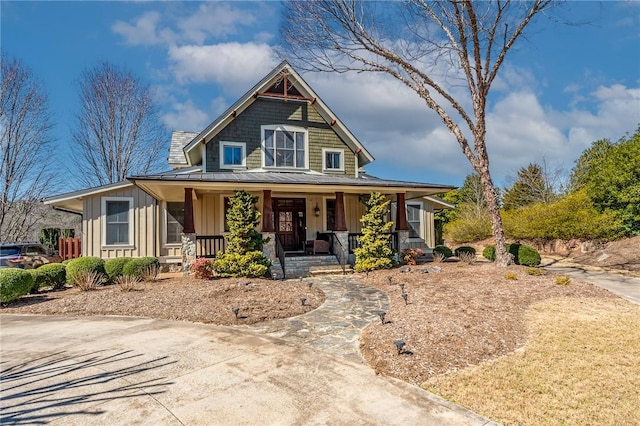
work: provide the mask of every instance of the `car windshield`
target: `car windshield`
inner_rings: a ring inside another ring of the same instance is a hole
[[[20,253],[20,248],[18,247],[0,247],[0,256],[7,256],[16,255]]]

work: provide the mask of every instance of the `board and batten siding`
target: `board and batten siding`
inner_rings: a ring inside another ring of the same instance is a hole
[[[322,118],[313,105],[303,102],[287,102],[272,100],[258,99],[223,129],[212,139],[206,142],[206,171],[220,171],[220,154],[219,141],[246,143],[246,169],[256,169],[262,167],[262,142],[261,125],[288,125],[307,129],[309,145],[309,169],[322,173],[323,162],[322,153],[323,148],[344,150],[344,175],[349,176],[355,176],[355,155],[326,121]]]
[[[99,257],[106,259],[121,257],[133,257],[156,256],[157,239],[155,230],[156,224],[156,200],[140,189],[133,187],[112,191],[89,197],[83,200],[83,234],[82,255]],[[102,228],[104,218],[102,210],[102,200],[106,197],[124,197],[133,199],[133,243],[125,248],[103,246]]]

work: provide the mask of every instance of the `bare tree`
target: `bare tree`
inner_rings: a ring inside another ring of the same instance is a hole
[[[285,4],[285,21],[282,33],[289,54],[301,68],[309,70],[343,72],[349,71],[386,73],[394,77],[418,94],[430,109],[434,110],[457,140],[463,152],[480,178],[492,223],[492,232],[496,241],[496,262],[502,266],[508,265],[511,259],[505,249],[505,240],[498,199],[489,169],[489,158],[486,147],[486,108],[490,89],[507,54],[521,36],[527,26],[553,4],[551,0],[537,0],[529,2],[502,0],[475,2],[468,0],[435,1],[411,0],[404,2],[373,2],[349,0],[328,0],[324,1],[290,1]]]
[[[104,62],[94,68],[83,71],[79,86],[79,97],[80,105],[77,117],[77,125],[73,133],[73,142],[83,161],[78,164],[78,179],[86,185],[102,185],[120,181],[132,174],[144,174],[159,168],[162,160],[164,128],[159,119],[151,89],[129,71]]]
[[[1,76],[2,80],[0,108],[0,124],[1,142],[0,155],[2,159],[0,174],[0,241],[19,241],[24,240],[34,233],[34,228],[47,211],[42,208],[39,199],[51,189],[54,181],[55,165],[51,158],[54,141],[51,132],[53,128],[46,94],[27,66],[15,58],[10,58],[3,53],[1,57]]]

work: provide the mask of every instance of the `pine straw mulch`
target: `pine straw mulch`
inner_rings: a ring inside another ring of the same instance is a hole
[[[389,295],[391,304],[383,325],[380,321],[373,322],[362,333],[360,343],[361,351],[365,359],[377,373],[395,377],[417,385],[424,385],[431,377],[453,372],[497,358],[523,346],[528,338],[524,313],[535,303],[556,298],[616,298],[616,296],[591,284],[573,281],[568,285],[556,285],[555,275],[533,276],[528,274],[525,266],[511,266],[506,269],[487,263],[468,264],[447,262],[411,267],[411,272],[402,273],[399,269],[358,275],[363,284],[378,288]],[[405,341],[404,353],[399,355],[394,342],[397,338]],[[440,267],[440,272],[420,273],[427,267]],[[404,283],[408,304],[401,297],[400,283]],[[514,274],[516,279],[508,279],[506,274]]]
[[[42,291],[38,294],[28,295],[10,304],[2,305],[0,313],[50,315],[87,316],[92,315],[121,315],[217,324],[222,325],[251,324],[281,318],[296,316],[315,309],[324,302],[324,293],[319,289],[297,281],[276,281],[256,278],[203,280],[171,274],[161,275],[157,281],[137,283],[132,291],[122,292],[117,285],[103,286],[91,291],[81,291],[77,288],[68,288],[58,291]],[[237,320],[232,310],[233,306],[240,308]],[[301,296],[306,298],[304,306],[301,301]]]

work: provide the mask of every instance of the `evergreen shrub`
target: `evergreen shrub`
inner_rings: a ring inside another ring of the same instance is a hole
[[[45,264],[36,269],[29,270],[33,277],[34,284],[31,290],[32,293],[36,293],[38,289],[45,287],[51,287],[54,289],[59,289],[64,288],[66,281],[66,265],[59,263],[48,263],[50,264]]]
[[[452,251],[449,247],[442,245],[437,245],[433,250],[434,253],[439,253],[443,255],[446,259],[454,255]]]
[[[100,275],[105,279],[107,278],[104,261],[100,258],[96,257],[80,257],[75,259],[71,259],[66,265],[66,272],[67,284],[74,285],[76,284],[78,279],[87,272],[94,272]]]
[[[128,262],[125,263],[122,269],[122,275],[140,280],[148,279],[150,275],[159,270],[160,266],[159,260],[155,257],[141,257],[139,258],[133,258]]]
[[[512,254],[514,257],[514,263],[519,265],[532,266],[540,265],[541,259],[539,252],[533,247],[526,245],[516,243],[514,244],[507,244],[506,248],[507,252]],[[483,257],[493,262],[496,258],[495,245],[489,245],[483,251]]]
[[[364,201],[366,208],[366,212],[360,220],[362,224],[362,234],[359,238],[360,247],[354,249],[355,257],[355,271],[362,272],[380,269],[387,269],[393,267],[396,262],[394,261],[395,253],[390,246],[390,240],[391,236],[389,232],[394,222],[385,222],[385,218],[389,210],[390,201],[385,199],[385,197],[379,193],[375,192],[370,194]]]
[[[16,300],[30,292],[33,286],[33,277],[28,271],[17,268],[5,268],[0,270],[0,302],[7,303]]]
[[[116,258],[110,259],[105,262],[105,270],[110,282],[116,282],[117,278],[123,275],[123,269],[126,264],[133,259],[129,257],[120,257]]]
[[[454,253],[456,257],[460,257],[462,253],[467,253],[471,255],[476,255],[476,251],[475,248],[468,246],[460,246],[454,250]]]

